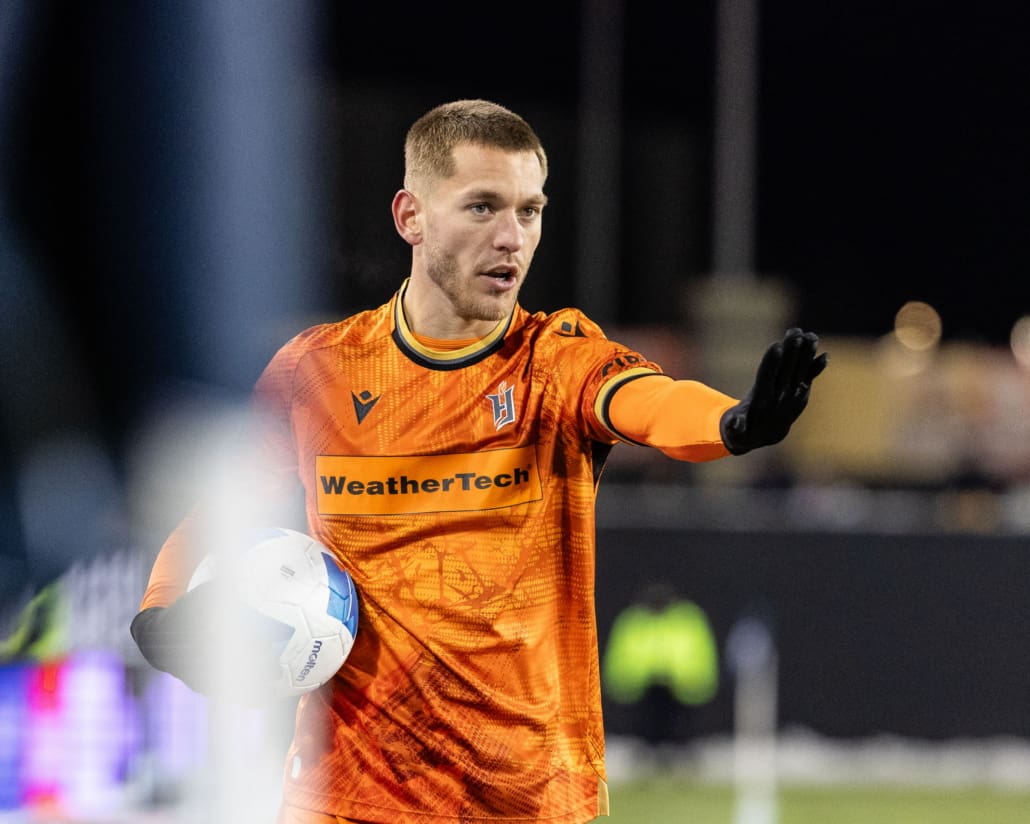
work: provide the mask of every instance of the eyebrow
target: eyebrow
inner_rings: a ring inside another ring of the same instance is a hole
[[[468,191],[465,196],[470,200],[495,201],[502,199],[501,195],[496,190],[483,189]],[[541,207],[545,206],[549,200],[545,194],[541,193],[538,195],[534,195],[526,199],[525,203]]]

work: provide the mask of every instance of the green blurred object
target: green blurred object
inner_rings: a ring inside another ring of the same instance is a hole
[[[55,659],[68,652],[68,602],[62,581],[58,579],[40,590],[24,607],[18,617],[16,625],[8,637],[0,640],[0,662],[31,661],[41,662]]]
[[[649,687],[664,686],[680,704],[694,706],[706,703],[715,695],[719,682],[718,654],[715,640],[704,611],[694,603],[656,588],[640,601],[627,607],[618,615],[612,626],[602,665],[604,685],[609,697],[620,703],[631,704],[640,701]]]

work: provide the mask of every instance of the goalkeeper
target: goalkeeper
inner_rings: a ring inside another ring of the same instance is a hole
[[[620,442],[650,445],[676,460],[709,461],[781,442],[808,402],[811,384],[827,364],[815,334],[792,328],[761,357],[753,387],[739,400],[696,381],[668,376],[646,356],[607,338],[595,323],[575,309],[531,314],[516,302],[541,237],[548,166],[539,138],[521,117],[490,101],[464,100],[438,106],[412,124],[405,143],[405,179],[392,201],[393,225],[412,251],[411,269],[388,304],[301,332],[276,354],[256,384],[255,405],[272,419],[260,441],[266,476],[247,490],[303,490],[308,532],[335,552],[358,588],[361,626],[349,658],[329,683],[301,698],[285,767],[280,824],[334,824],[344,821],[437,824],[476,820],[585,822],[608,813],[594,592],[596,486],[610,448]],[[191,681],[190,601],[202,587],[183,595],[195,555],[185,523],[163,545],[132,629],[143,654],[155,665]]]

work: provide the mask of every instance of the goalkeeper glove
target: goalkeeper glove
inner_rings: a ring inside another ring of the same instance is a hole
[[[783,440],[808,403],[811,383],[826,367],[828,360],[826,352],[816,357],[818,335],[792,327],[785,334],[783,340],[770,345],[760,363],[754,384],[741,401],[724,413],[720,421],[721,436],[731,454],[742,455],[754,449],[774,444]]]
[[[289,639],[290,633],[284,633],[284,626],[243,603],[217,582],[209,581],[198,585],[184,594],[168,607],[152,607],[139,612],[132,621],[130,632],[144,658],[156,669],[172,674],[196,692],[206,695],[234,696],[243,703],[265,700],[265,688],[273,682],[280,672],[279,657]],[[223,667],[216,666],[215,655],[232,655],[233,684],[219,684],[217,676]],[[232,649],[216,649],[216,642],[228,638]]]

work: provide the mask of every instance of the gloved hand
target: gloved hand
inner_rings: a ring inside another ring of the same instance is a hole
[[[291,635],[289,628],[246,605],[219,583],[212,581],[197,585],[166,608],[158,607],[147,608],[135,616],[130,631],[145,659],[155,668],[172,674],[198,693],[232,698],[242,703],[260,703],[267,698],[265,690],[279,674],[279,658]],[[224,655],[231,656],[232,683],[220,684],[218,675],[226,671]],[[224,645],[226,638],[230,642],[228,650]],[[222,661],[216,661],[215,656],[223,656]]]
[[[756,448],[774,444],[783,440],[808,403],[811,383],[826,367],[828,360],[826,352],[816,357],[818,335],[792,327],[785,334],[783,340],[770,345],[760,363],[754,384],[742,400],[723,414],[720,423],[721,436],[729,451],[735,455],[741,455]]]

